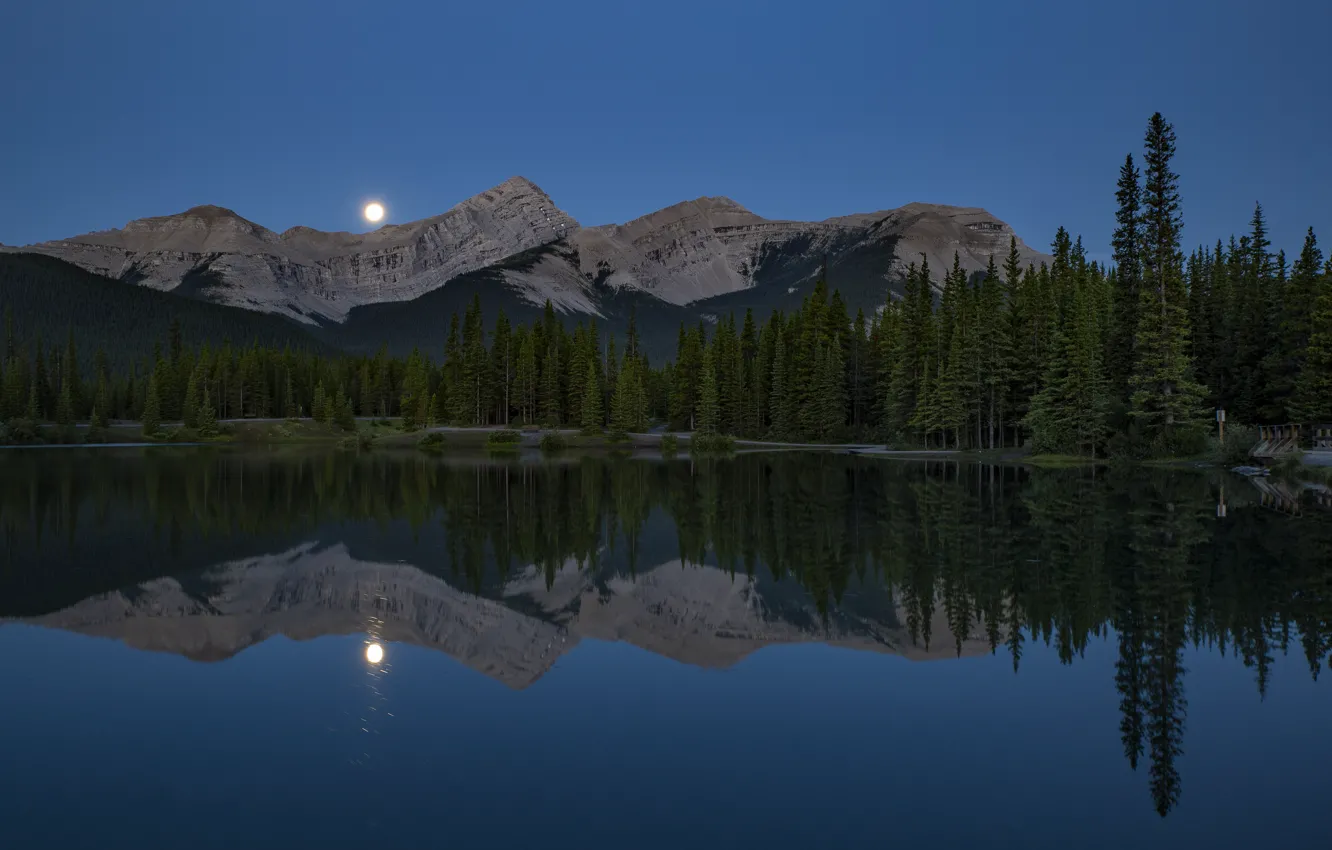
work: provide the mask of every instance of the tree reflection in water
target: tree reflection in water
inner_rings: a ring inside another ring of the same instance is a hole
[[[0,486],[0,616],[34,616],[65,608],[86,597],[172,574],[188,589],[212,563],[291,545],[319,529],[406,525],[412,535],[443,529],[442,564],[421,566],[476,594],[504,583],[516,566],[536,565],[549,587],[567,564],[599,576],[632,576],[644,566],[644,529],[654,516],[668,518],[676,537],[672,557],[778,583],[805,595],[824,621],[836,615],[849,587],[874,584],[902,609],[912,641],[929,648],[936,612],[943,611],[958,655],[967,636],[981,636],[1019,672],[1027,641],[1044,642],[1067,664],[1077,663],[1093,639],[1118,643],[1115,667],[1124,755],[1136,771],[1145,757],[1153,802],[1163,817],[1179,799],[1186,712],[1184,651],[1189,645],[1232,655],[1253,671],[1258,692],[1265,696],[1277,652],[1300,651],[1316,679],[1332,651],[1332,521],[1313,509],[1297,520],[1261,508],[1259,495],[1230,486],[1224,512],[1216,511],[1222,480],[1197,470],[1039,470],[949,462],[909,463],[826,454],[757,454],[724,459],[683,459],[571,457],[559,462],[429,459],[412,454],[230,452],[209,450],[17,452],[6,456]]]

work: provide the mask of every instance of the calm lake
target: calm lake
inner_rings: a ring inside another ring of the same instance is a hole
[[[1201,470],[1043,470],[796,453],[742,455],[729,459],[592,458],[432,459],[415,453],[166,449],[6,451],[0,461],[0,845],[13,848],[202,847],[773,848],[923,846],[933,847],[1332,847],[1332,517],[1312,505],[1295,517],[1271,508],[1248,480]]]

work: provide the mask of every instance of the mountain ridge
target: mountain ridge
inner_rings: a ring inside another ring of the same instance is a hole
[[[773,586],[753,578],[736,579],[723,569],[669,562],[645,569],[633,578],[616,575],[599,582],[570,562],[551,584],[534,564],[517,571],[496,600],[462,591],[410,564],[358,560],[343,544],[308,541],[286,550],[220,563],[204,572],[210,591],[188,590],[168,575],[127,589],[100,594],[46,615],[6,620],[116,640],[140,650],[172,653],[199,662],[222,662],[278,634],[297,641],[328,635],[365,633],[383,641],[409,644],[444,652],[469,667],[517,690],[530,686],[583,639],[624,642],[681,663],[710,668],[728,668],[765,646],[813,642],[925,661],[990,652],[989,644],[978,636],[964,635],[961,649],[954,649],[945,612],[936,612],[933,633],[941,637],[929,648],[916,645],[908,637],[899,603],[873,614],[846,612],[812,628],[796,620],[822,621],[807,598],[795,619],[769,599]]]
[[[430,322],[446,327],[449,311],[461,310],[472,293],[485,292],[483,300],[521,314],[550,301],[561,314],[601,318],[614,328],[618,302],[641,304],[649,314],[659,304],[662,321],[679,321],[670,308],[685,308],[688,317],[708,321],[723,308],[768,312],[804,297],[824,270],[851,309],[877,310],[899,294],[908,264],[926,259],[938,280],[956,254],[966,272],[981,272],[991,258],[1006,255],[1013,237],[1024,265],[1049,259],[1025,244],[1007,224],[983,209],[915,202],[896,208],[809,221],[767,219],[725,196],[701,196],[616,224],[583,226],[529,179],[516,175],[438,215],[358,233],[294,226],[278,234],[226,207],[204,204],[173,215],[135,219],[122,228],[3,250],[46,254],[110,278],[202,300],[286,317],[315,328],[355,325],[353,310],[414,301],[439,290],[450,290],[450,297],[432,299]]]

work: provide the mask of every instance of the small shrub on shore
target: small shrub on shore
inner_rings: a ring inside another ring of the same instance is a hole
[[[690,441],[690,453],[728,453],[734,451],[735,439],[731,435],[713,434],[711,435],[694,435]]]
[[[0,444],[9,445],[31,445],[43,443],[41,429],[35,421],[24,418],[15,418],[6,423],[0,425]]]
[[[338,441],[337,446],[338,450],[351,451],[360,451],[367,450],[373,447],[374,439],[369,433],[360,433],[358,434],[351,434],[343,437]]]
[[[679,446],[679,442],[678,437],[672,434],[662,436],[660,447],[662,455],[674,455],[678,452]]]
[[[563,435],[556,432],[548,432],[543,437],[540,443],[540,447],[543,452],[552,452],[564,450],[569,446]]]
[[[447,442],[443,434],[438,432],[432,432],[425,435],[418,441],[417,446],[419,450],[429,453],[438,453],[443,450]]]
[[[487,436],[486,444],[492,446],[501,445],[510,445],[520,443],[522,438],[520,432],[510,429],[505,429],[492,432]]]
[[[88,444],[104,444],[112,442],[110,432],[104,427],[93,426],[88,429],[83,441]]]
[[[1252,462],[1249,452],[1258,443],[1258,434],[1257,429],[1247,426],[1232,426],[1227,432],[1226,439],[1223,444],[1216,438],[1211,439],[1211,454],[1214,461],[1229,467],[1248,464]]]

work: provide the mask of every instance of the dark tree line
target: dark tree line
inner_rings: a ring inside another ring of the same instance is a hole
[[[634,431],[662,421],[672,428],[774,440],[833,441],[877,438],[905,446],[989,448],[1026,444],[1038,451],[1099,455],[1189,454],[1201,450],[1211,407],[1225,408],[1232,423],[1332,423],[1332,260],[1325,261],[1311,228],[1295,263],[1272,251],[1261,206],[1256,207],[1248,235],[1183,255],[1174,129],[1158,113],[1147,123],[1141,172],[1130,154],[1119,171],[1113,265],[1088,262],[1081,239],[1060,228],[1053,239],[1050,264],[1022,266],[1015,242],[981,274],[966,274],[956,255],[940,282],[926,260],[908,265],[903,294],[873,316],[850,315],[841,296],[822,279],[798,309],[760,319],[751,312],[679,329],[675,360],[654,369],[642,351],[632,315],[623,341],[603,334],[594,318],[568,328],[550,305],[531,325],[512,325],[501,311],[488,329],[478,298],[442,332],[442,361],[416,349],[406,358],[353,356],[257,339],[238,345],[211,336],[187,342],[178,318],[150,355],[129,359],[107,338],[90,361],[83,339],[45,340],[7,318],[0,368],[0,420],[145,420],[150,432],[163,420],[210,428],[213,419],[306,416],[349,423],[353,416],[402,416],[408,427],[429,424],[485,425],[530,423]]]
[[[478,425],[530,423],[641,430],[666,407],[661,373],[650,369],[640,349],[632,319],[622,352],[612,337],[602,337],[594,320],[569,332],[548,303],[543,320],[513,328],[501,311],[490,335],[484,329],[477,299],[461,319],[455,314],[446,338],[442,364],[417,351],[405,358],[393,358],[383,349],[373,357],[322,354],[288,346],[186,344],[179,321],[171,322],[165,343],[124,371],[113,370],[105,351],[97,350],[90,370],[82,366],[78,342],[71,332],[60,346],[22,338],[9,313],[5,321],[5,349],[0,368],[0,421],[31,420],[67,425],[81,420],[104,426],[113,419],[143,421],[145,431],[154,432],[162,422],[179,422],[206,430],[221,419],[307,417],[349,425],[353,417],[402,417],[408,427],[436,424]]]

